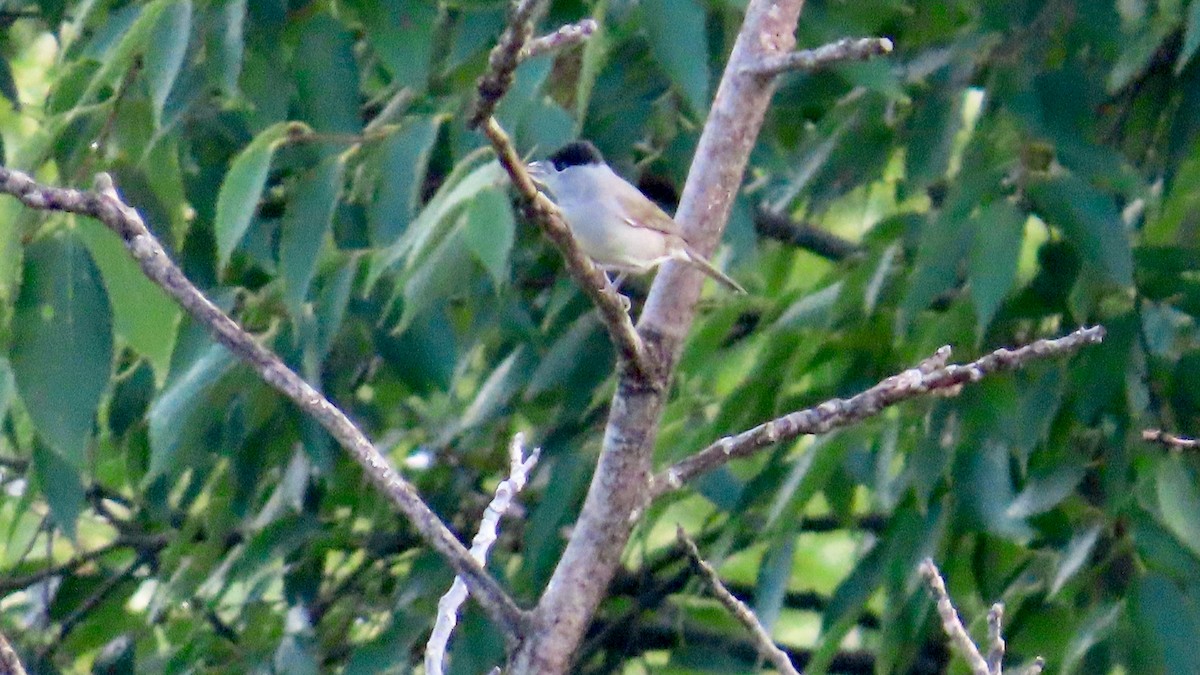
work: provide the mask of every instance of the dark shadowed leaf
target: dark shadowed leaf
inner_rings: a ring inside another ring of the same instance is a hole
[[[173,0],[166,5],[150,31],[145,60],[145,72],[150,92],[154,121],[158,123],[162,115],[164,105],[179,74],[186,55],[192,27],[192,4],[190,0]]]
[[[1111,197],[1074,175],[1062,175],[1050,179],[1031,181],[1028,187],[1030,196],[1038,213],[1048,224],[1060,228],[1067,239],[1075,246],[1086,263],[1103,272],[1111,282],[1124,286],[1132,283],[1132,260],[1129,236]]]
[[[223,267],[245,234],[257,210],[258,202],[263,190],[274,151],[287,135],[304,127],[293,123],[281,122],[264,130],[238,154],[231,164],[221,185],[216,204],[215,225],[219,257],[219,264]]]
[[[359,112],[359,79],[354,54],[354,41],[347,27],[328,14],[319,13],[303,25],[299,39],[301,48],[296,51],[295,74],[300,106],[300,119],[319,132],[356,133],[362,128],[362,122]]]
[[[81,466],[78,461],[66,459],[58,452],[40,443],[35,443],[32,455],[33,466],[38,484],[50,507],[51,517],[71,538],[75,537],[77,519],[85,504],[85,491],[82,483]]]
[[[111,375],[113,357],[112,314],[100,273],[82,241],[72,231],[61,230],[26,247],[23,284],[14,309],[10,358],[18,390],[39,433],[54,450],[76,466],[81,466],[97,407]]]
[[[1024,234],[1025,215],[1007,200],[997,200],[985,207],[976,218],[975,232],[970,258],[969,277],[980,333],[984,332],[1005,297],[1011,289],[1016,276],[1018,261]]]
[[[333,156],[326,159],[313,169],[307,172],[293,185],[292,195],[287,204],[281,229],[279,248],[280,265],[285,285],[285,301],[294,317],[298,315],[316,271],[321,251],[328,238],[335,209],[342,186],[344,164],[341,157]]]
[[[407,227],[415,214],[425,178],[431,150],[442,122],[441,118],[430,116],[407,120],[401,128],[390,135],[378,148],[378,184],[368,210],[368,219],[371,229],[371,241],[378,246],[386,246],[395,241]]]
[[[692,112],[698,119],[706,116],[708,105],[709,71],[707,41],[703,39],[679,39],[680,35],[704,36],[705,32],[705,10],[703,5],[693,0],[646,0],[641,6],[651,48],[668,77],[688,102]]]

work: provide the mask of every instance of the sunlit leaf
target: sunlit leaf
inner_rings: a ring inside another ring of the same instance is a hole
[[[497,190],[491,189],[481,192],[471,203],[464,214],[463,230],[465,242],[473,254],[490,274],[494,283],[498,287],[506,283],[509,275],[509,256],[514,241],[516,224],[507,196]]]
[[[190,0],[172,0],[165,7],[150,31],[145,60],[146,76],[149,86],[154,118],[156,123],[160,120],[165,102],[178,76],[186,55],[192,27],[192,4]]]

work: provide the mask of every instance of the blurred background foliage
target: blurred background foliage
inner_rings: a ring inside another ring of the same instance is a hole
[[[907,404],[847,430],[791,443],[714,473],[644,518],[579,657],[578,672],[749,672],[757,662],[745,635],[694,579],[672,533],[679,521],[809,672],[965,672],[950,656],[915,571],[921,557],[934,556],[977,635],[990,602],[1005,601],[1011,660],[1045,656],[1050,672],[1200,673],[1200,489],[1197,458],[1142,443],[1143,427],[1200,434],[1200,278],[1200,0],[807,0],[797,34],[802,48],[864,34],[893,38],[892,57],[782,78],[717,260],[752,292],[737,298],[710,286],[681,363],[657,448],[660,465],[778,414],[856,392],[950,344],[958,359],[1100,321],[1110,336],[1077,356],[964,388],[961,396]],[[364,425],[456,531],[469,536],[502,470],[511,433],[526,429],[545,451],[519,517],[508,521],[490,568],[528,606],[546,583],[589,481],[613,385],[613,355],[605,334],[550,247],[515,214],[502,174],[462,119],[506,11],[493,0],[153,0],[0,2],[0,128],[4,163],[55,184],[84,187],[106,170],[198,285]],[[32,211],[0,199],[0,483],[0,625],[35,672],[409,672],[451,575],[319,428],[253,377],[141,276],[115,237],[93,221]],[[527,61],[497,115],[524,151],[540,156],[575,136],[594,140],[618,170],[670,205],[680,187],[742,13],[738,0],[554,1],[542,29],[593,16],[601,29],[585,46]],[[454,673],[482,673],[503,658],[499,636],[471,609],[452,647]]]

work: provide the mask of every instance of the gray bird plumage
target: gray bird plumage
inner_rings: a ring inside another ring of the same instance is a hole
[[[600,267],[620,274],[648,272],[668,260],[677,260],[691,265],[740,294],[746,292],[742,286],[716,268],[687,242],[675,221],[631,184],[612,171],[594,145],[584,140],[568,144],[549,156],[546,162],[535,162],[530,165],[530,174],[536,183],[547,190],[558,207],[583,251]]]

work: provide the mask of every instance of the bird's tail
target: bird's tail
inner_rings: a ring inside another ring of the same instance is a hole
[[[692,265],[723,285],[737,293],[743,294],[747,293],[746,289],[734,280],[713,265],[703,256],[689,245],[685,245],[686,257],[681,258],[686,262]]]

